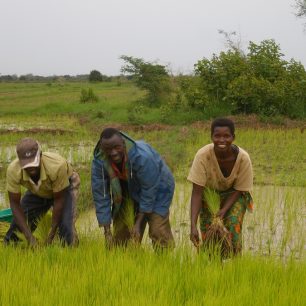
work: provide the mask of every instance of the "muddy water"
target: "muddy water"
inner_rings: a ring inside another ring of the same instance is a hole
[[[243,225],[243,240],[244,250],[263,255],[290,256],[298,258],[305,257],[306,247],[306,188],[263,186],[256,186],[253,193],[254,205],[254,209],[253,213],[246,213]],[[172,204],[170,217],[173,232],[175,239],[177,245],[191,245],[189,238],[189,231],[190,225],[189,216],[191,187],[190,184],[182,184],[178,183],[176,189]],[[78,231],[84,235],[98,235],[99,238],[103,236],[98,226],[94,210],[90,210],[79,216],[77,223]],[[8,206],[3,190],[0,190],[0,206],[4,207]],[[150,243],[146,233],[143,243]]]
[[[256,186],[253,193],[254,203],[254,211],[245,215],[242,234],[243,238],[244,252],[248,251],[256,254],[281,256],[285,257],[292,256],[298,258],[305,257],[306,245],[306,207],[305,203],[306,195],[306,188],[281,187],[267,186]],[[176,243],[178,245],[186,244],[192,247],[189,241],[189,229],[190,227],[189,214],[191,187],[189,184],[177,184],[176,190],[171,209],[171,224]],[[79,217],[78,229],[87,233],[94,232],[102,235],[98,229],[97,223],[94,210],[91,210]],[[145,242],[149,242],[148,237],[145,237]]]
[[[305,256],[306,246],[306,236],[305,232],[306,228],[306,188],[263,186],[256,186],[253,193],[254,205],[254,209],[253,213],[246,213],[243,225],[243,232],[244,250],[267,255],[273,255],[271,254],[286,256],[292,255],[298,257]],[[176,192],[172,209],[172,222],[176,240],[182,243],[189,239],[189,207],[191,190],[190,186],[182,184],[177,184]]]

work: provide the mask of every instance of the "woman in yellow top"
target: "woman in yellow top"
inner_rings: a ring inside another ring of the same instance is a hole
[[[199,243],[199,235],[197,227],[197,221],[200,213],[200,226],[202,239],[204,242],[207,229],[211,223],[212,217],[207,207],[207,204],[203,202],[203,193],[205,187],[210,188],[218,192],[221,198],[221,203],[218,215],[223,220],[225,227],[229,230],[232,242],[234,255],[240,253],[242,248],[241,232],[243,219],[246,209],[252,210],[252,203],[251,192],[253,185],[253,176],[251,160],[247,152],[241,148],[233,144],[235,137],[235,127],[232,120],[225,118],[218,118],[213,121],[211,127],[211,135],[212,143],[204,146],[196,154],[187,179],[193,183],[191,202],[191,225],[190,240],[197,246]]]

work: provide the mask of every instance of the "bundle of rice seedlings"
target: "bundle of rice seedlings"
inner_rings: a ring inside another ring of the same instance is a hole
[[[118,214],[117,218],[119,218],[120,222],[115,224],[117,225],[113,227],[114,235],[115,233],[121,231],[126,226],[131,233],[133,227],[135,223],[135,214],[134,203],[132,199],[131,198],[127,198],[123,203]]]
[[[49,212],[38,219],[37,223],[37,227],[34,232],[34,236],[38,241],[39,243],[43,243],[47,240],[49,232],[50,232],[52,221],[52,214]]]
[[[51,212],[47,212],[47,213],[38,219],[37,220],[37,226],[33,234],[34,237],[36,238],[39,245],[43,245],[47,239],[51,227],[52,221],[52,216]],[[27,244],[26,238],[25,238],[24,234],[18,231],[17,230],[16,234],[20,241],[20,245],[22,245],[26,246]]]
[[[125,201],[123,209],[123,223],[128,227],[129,231],[131,231],[134,225],[135,221],[135,216],[134,203],[132,199],[130,198],[129,198]]]
[[[212,222],[207,230],[204,242],[203,243],[205,248],[209,253],[211,255],[217,256],[221,255],[222,259],[228,257],[232,252],[232,245],[230,237],[229,232],[225,227],[221,218],[216,215],[220,209],[220,195],[215,191],[209,188],[205,188],[204,193],[204,200],[207,205],[210,212],[212,216]]]

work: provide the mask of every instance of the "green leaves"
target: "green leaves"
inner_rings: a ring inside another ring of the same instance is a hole
[[[291,118],[301,118],[305,117],[306,111],[306,75],[305,69],[301,63],[292,59],[288,62],[283,59],[284,54],[282,53],[279,45],[272,39],[267,39],[258,44],[250,42],[248,48],[248,52],[246,55],[238,50],[231,49],[226,52],[222,52],[218,55],[214,54],[210,60],[206,58],[198,62],[195,66],[195,73],[202,81],[197,83],[196,90],[193,85],[192,92],[199,92],[197,96],[206,98],[202,101],[222,101],[229,105],[232,114],[242,113],[247,114],[253,113],[268,116],[275,116],[279,115],[288,116]],[[192,102],[193,95],[185,95]]]
[[[136,58],[129,56],[123,55],[119,58],[125,61],[125,65],[122,65],[121,72],[125,73],[131,76],[133,80],[139,88],[147,90],[148,93],[147,98],[148,103],[152,106],[161,104],[161,101],[164,97],[170,90],[170,80],[169,75],[165,66],[155,63],[146,62],[140,58]]]

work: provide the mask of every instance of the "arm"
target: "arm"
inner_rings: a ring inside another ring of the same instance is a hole
[[[94,159],[92,162],[91,181],[92,191],[96,213],[97,219],[100,227],[104,227],[104,235],[109,246],[112,242],[111,223],[111,200],[110,193],[109,178],[107,174],[103,168],[103,161]]]
[[[103,162],[100,160],[93,160],[92,164],[91,181],[92,192],[96,211],[96,215],[98,220],[99,226],[107,226],[111,224],[111,203],[109,179],[108,175],[103,168]]]
[[[198,218],[202,205],[202,196],[204,187],[193,183],[193,186],[191,198],[191,222],[190,239],[196,247],[198,247],[200,239],[199,238],[199,234],[197,228],[197,222]]]
[[[152,213],[154,204],[155,204],[157,194],[160,181],[160,175],[158,165],[153,156],[149,155],[143,156],[139,156],[137,160],[133,163],[135,175],[140,186],[140,192],[139,209],[134,226],[131,231],[132,236],[136,242],[140,242],[141,232],[141,225],[144,218],[146,214]]]
[[[53,240],[56,233],[56,231],[60,223],[62,216],[65,204],[65,194],[67,191],[67,189],[65,189],[59,192],[53,193],[54,199],[53,209],[52,216],[52,220],[51,229],[48,235],[47,242],[47,244],[51,244]]]
[[[23,211],[20,204],[21,194],[19,193],[14,193],[8,192],[10,206],[12,210],[15,221],[19,228],[22,233],[23,233],[27,240],[30,245],[34,245],[36,244],[36,240],[34,236],[32,235],[31,231],[26,222],[26,219]]]
[[[217,214],[221,219],[223,219],[225,215],[235,202],[237,201],[241,194],[241,191],[236,190],[228,196],[223,203],[222,207]]]

